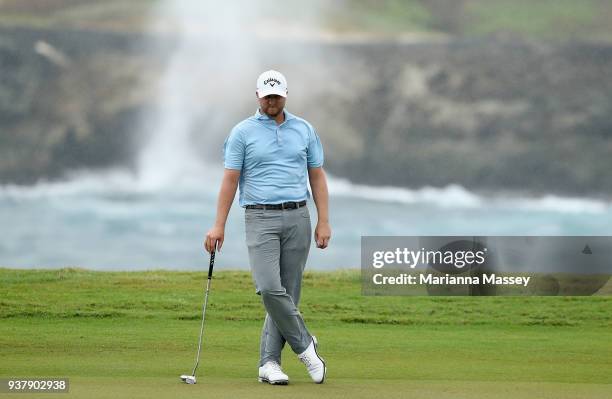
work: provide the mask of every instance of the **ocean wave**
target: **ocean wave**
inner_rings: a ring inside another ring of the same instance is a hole
[[[345,179],[329,176],[329,191],[332,196],[357,198],[374,201],[393,203],[430,205],[442,208],[472,209],[481,208],[488,208],[543,212],[574,213],[601,213],[612,212],[612,202],[588,198],[570,197],[564,197],[553,195],[546,195],[539,197],[513,197],[508,194],[504,196],[491,196],[487,197],[476,194],[459,185],[453,184],[440,188],[427,186],[417,189],[413,189],[390,186],[374,186],[355,184]]]
[[[217,190],[221,174],[219,170],[209,169],[205,172],[193,171],[189,173],[183,172],[180,176],[176,176],[172,181],[152,181],[149,176],[143,178],[138,174],[123,170],[112,170],[100,172],[84,171],[76,171],[68,175],[64,180],[52,181],[42,180],[32,185],[18,185],[12,184],[0,185],[0,198],[29,199],[81,196],[146,195],[153,195],[162,193],[187,194],[195,194],[205,192],[212,189]]]
[[[42,180],[32,185],[20,185],[10,184],[0,186],[0,198],[33,199],[71,196],[94,195],[103,195],[111,193],[140,191],[137,184],[134,176],[128,172],[124,171],[88,172],[81,171],[69,175],[66,179],[57,181],[50,181]]]
[[[458,185],[450,185],[443,188],[429,187],[425,187],[418,189],[413,189],[391,186],[371,186],[352,183],[345,179],[337,178],[329,176],[329,187],[330,195],[337,196],[359,198],[374,201],[399,203],[408,204],[429,204],[447,208],[477,208],[483,206],[483,199]]]
[[[595,214],[612,212],[612,202],[590,198],[568,197],[553,195],[545,195],[538,197],[514,197],[510,194],[485,196],[477,194],[459,185],[454,184],[439,188],[430,186],[414,189],[391,186],[374,186],[358,184],[328,174],[330,197],[335,198],[352,198],[375,202],[422,205],[450,209],[489,209],[531,212],[584,213]],[[53,182],[43,181],[30,186],[12,185],[0,185],[0,199],[31,199],[84,196],[98,197],[115,196],[143,196],[160,194],[169,195],[179,195],[216,196],[222,175],[222,168],[208,168],[204,171],[192,171],[174,179],[172,184],[150,184],[150,179],[140,179],[138,175],[122,170],[99,172],[74,172],[67,180]]]

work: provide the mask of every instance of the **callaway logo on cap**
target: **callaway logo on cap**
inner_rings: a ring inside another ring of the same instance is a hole
[[[287,82],[284,76],[280,72],[273,70],[268,70],[260,75],[257,80],[257,93],[259,98],[261,98],[270,95],[278,95],[283,97],[287,97]]]

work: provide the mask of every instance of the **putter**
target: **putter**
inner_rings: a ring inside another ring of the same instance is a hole
[[[210,253],[210,262],[207,282],[204,301],[202,313],[202,320],[199,339],[197,354],[196,358],[196,362],[191,375],[181,375],[180,377],[181,381],[187,384],[196,384],[197,381],[195,375],[197,369],[199,364],[201,349],[204,327],[205,317],[207,305],[210,286],[214,264],[215,254],[214,251]]]

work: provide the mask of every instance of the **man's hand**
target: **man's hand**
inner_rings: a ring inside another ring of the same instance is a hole
[[[323,222],[318,222],[315,229],[315,240],[318,248],[324,249],[328,246],[331,235],[331,229],[329,223]]]
[[[214,226],[208,231],[204,241],[204,246],[207,252],[217,251],[218,250],[220,251],[223,244],[224,238],[224,227]]]

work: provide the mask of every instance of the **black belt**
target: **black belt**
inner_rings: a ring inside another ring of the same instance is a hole
[[[279,204],[263,204],[247,205],[245,209],[255,209],[274,210],[291,209],[295,209],[306,206],[306,200],[299,202],[287,202]]]

